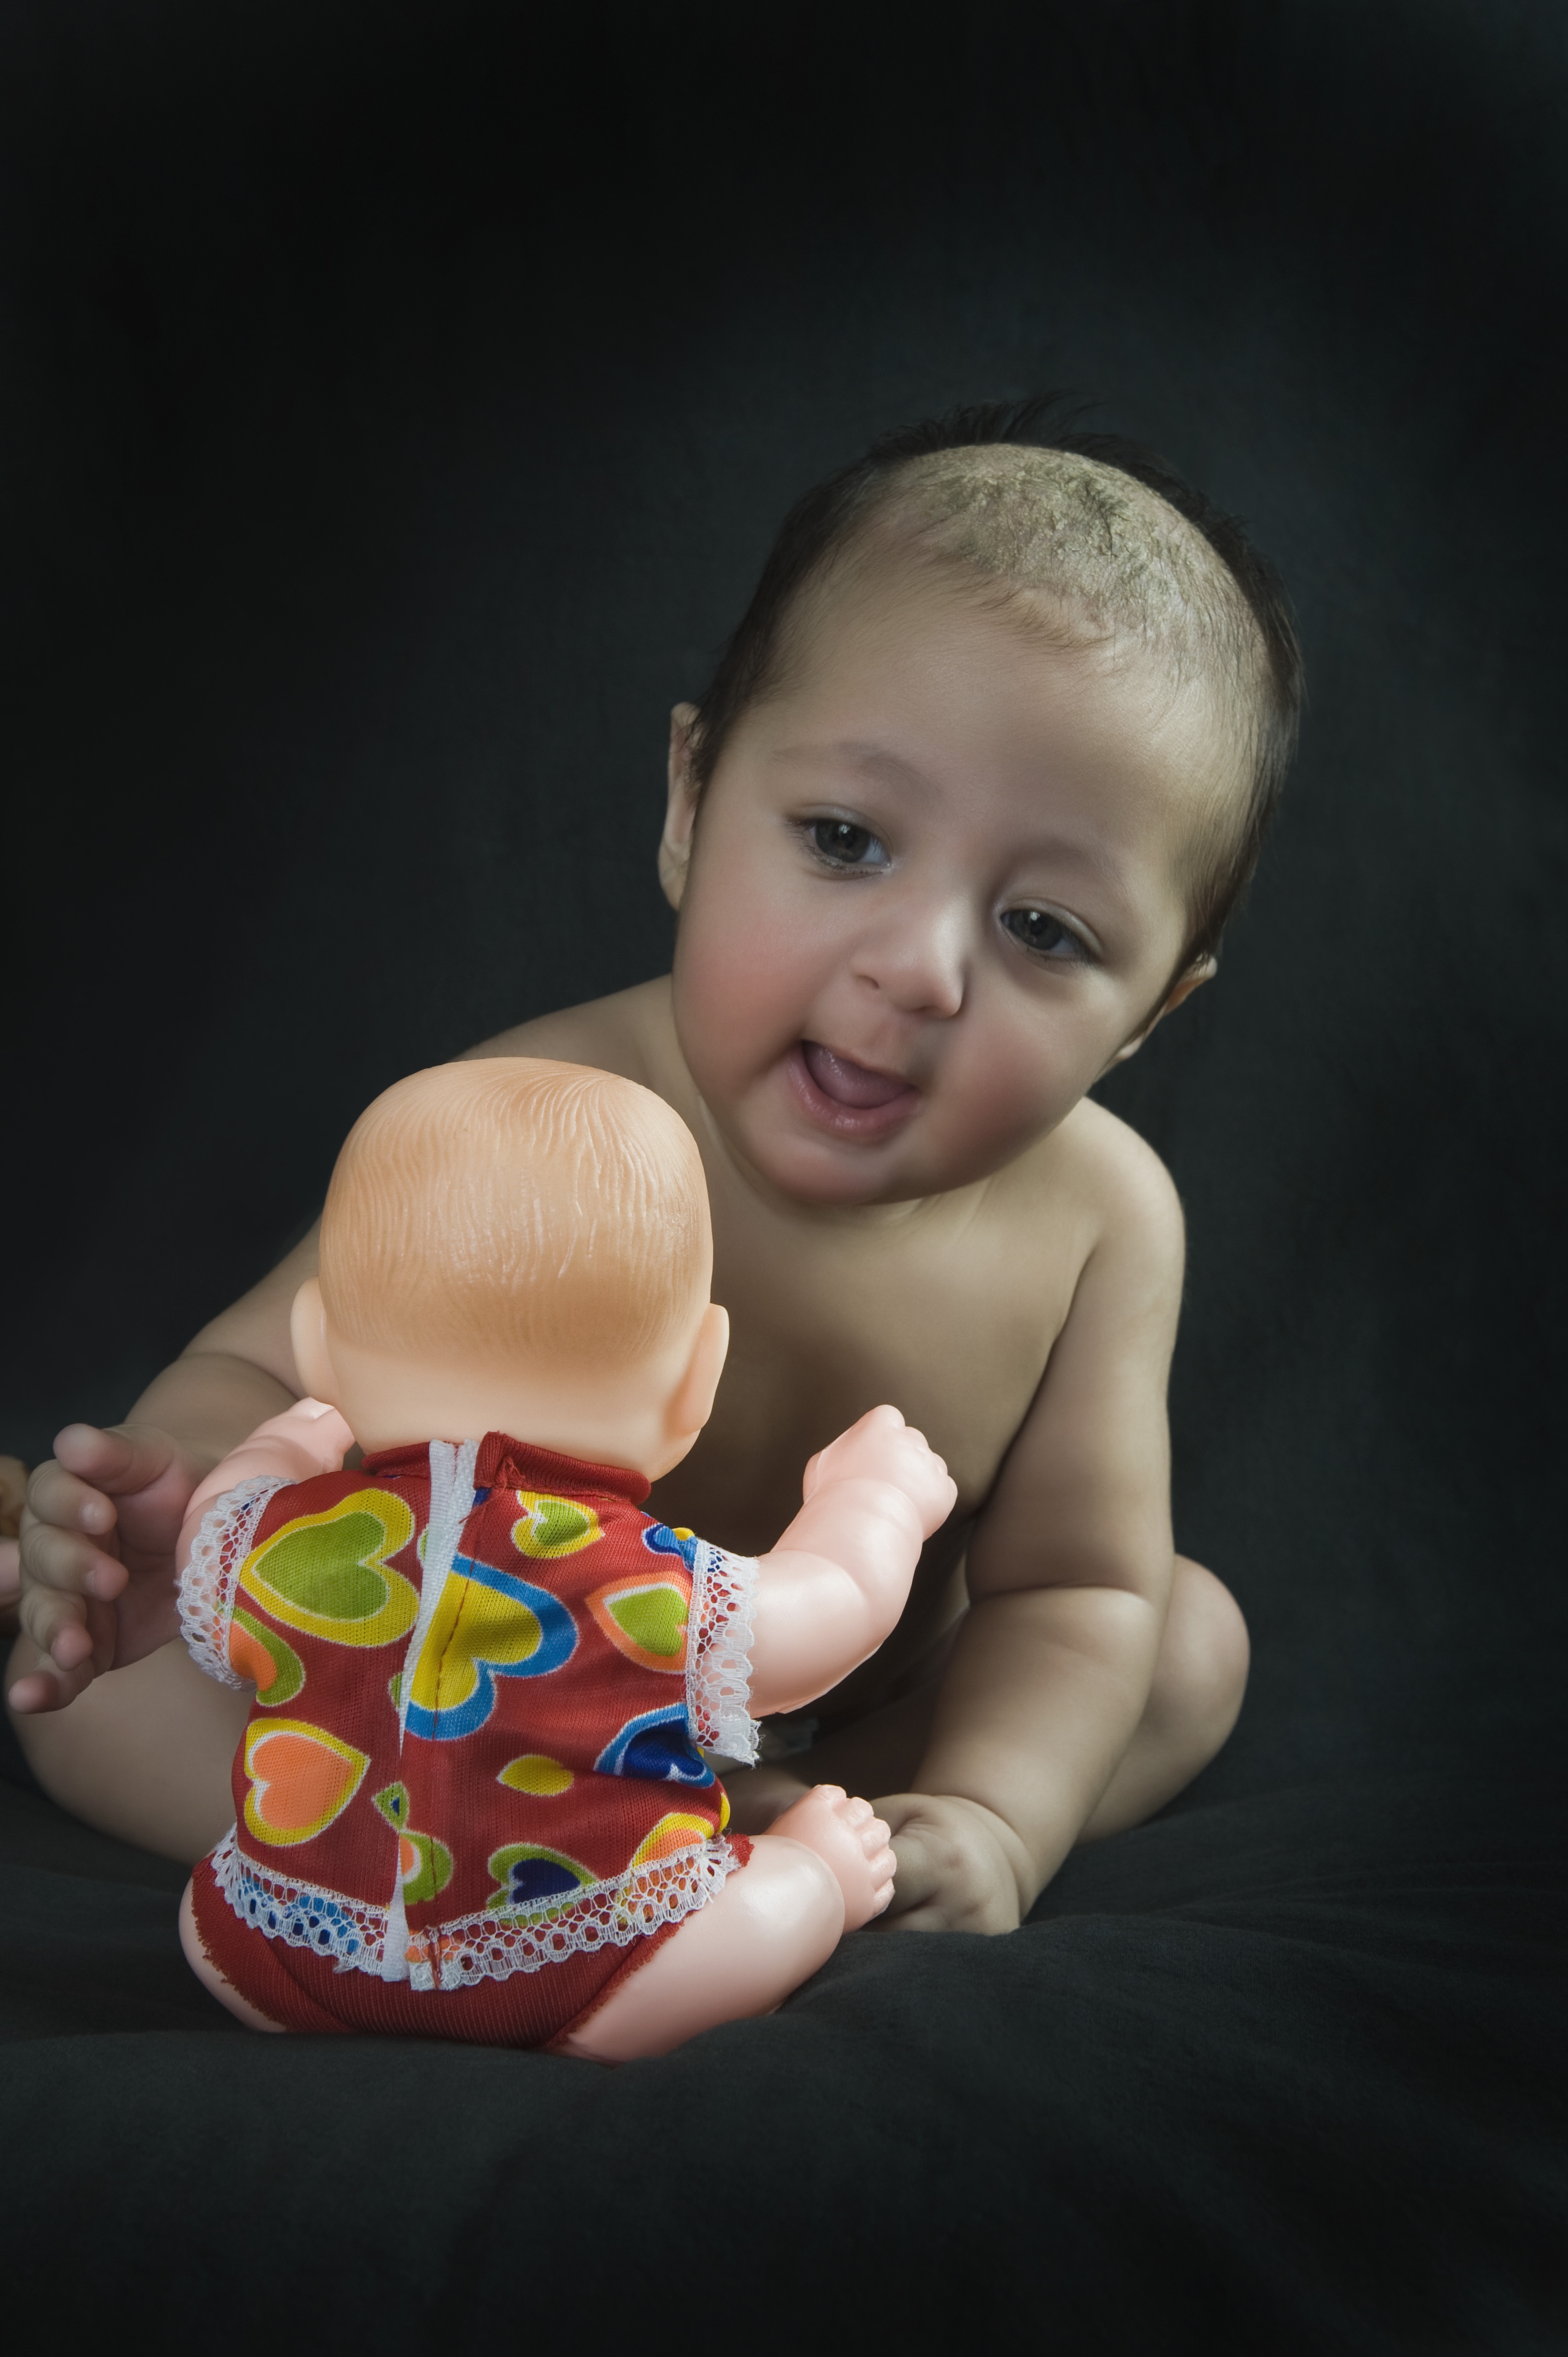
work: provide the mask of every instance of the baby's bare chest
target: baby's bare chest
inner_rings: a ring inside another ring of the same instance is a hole
[[[731,1313],[732,1348],[711,1421],[689,1459],[657,1487],[654,1510],[746,1553],[770,1546],[799,1506],[805,1461],[872,1406],[891,1402],[946,1459],[960,1491],[950,1529],[956,1537],[985,1500],[1005,1451],[1026,1415],[1068,1310],[1081,1259],[1067,1237],[978,1222],[966,1230],[929,1226],[866,1240],[829,1235],[818,1250],[776,1256],[759,1249],[757,1234],[729,1232],[716,1222],[714,1295]]]

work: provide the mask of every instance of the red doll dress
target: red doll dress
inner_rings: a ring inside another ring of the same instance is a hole
[[[746,1708],[755,1566],[638,1511],[650,1485],[631,1470],[585,1464],[490,1433],[478,1444],[398,1447],[299,1485],[253,1480],[218,1499],[203,1519],[179,1594],[190,1650],[213,1676],[257,1690],[232,1770],[237,1822],[194,1875],[196,1925],[208,1953],[235,1987],[285,2027],[543,2045],[580,2022],[750,1855],[746,1840],[725,1835],[728,1803],[702,1749],[754,1760],[757,1732]]]

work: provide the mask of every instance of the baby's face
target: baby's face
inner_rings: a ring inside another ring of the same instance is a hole
[[[953,1189],[995,1171],[1059,1123],[1156,1009],[1185,942],[1185,866],[1202,813],[1236,766],[1200,690],[1178,693],[1146,653],[1052,649],[1036,634],[926,575],[883,571],[822,613],[785,693],[746,713],[727,743],[694,826],[674,968],[675,1025],[692,1072],[723,1137],[746,1166],[790,1198],[826,1205],[904,1200]]]

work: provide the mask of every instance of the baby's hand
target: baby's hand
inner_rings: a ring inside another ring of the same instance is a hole
[[[41,1664],[12,1687],[8,1700],[21,1713],[54,1710],[74,1700],[99,1674],[140,1659],[179,1634],[173,1556],[185,1510],[196,1484],[196,1471],[170,1437],[148,1426],[128,1426],[104,1430],[79,1424],[67,1426],[56,1438],[57,1457],[32,1474],[21,1533],[21,1625],[45,1654]]]
[[[1022,1916],[1020,1878],[1030,1870],[1023,1845],[1004,1820],[981,1804],[951,1796],[908,1793],[876,1799],[874,1808],[889,1826],[897,1864],[894,1895],[882,1924],[891,1930],[928,1932],[958,1931],[992,1934],[1017,1929]]]
[[[855,1479],[883,1480],[897,1488],[909,1499],[920,1519],[922,1534],[928,1538],[946,1519],[956,1501],[957,1491],[943,1460],[929,1448],[922,1433],[906,1424],[898,1410],[883,1405],[865,1414],[858,1422],[810,1460],[804,1474],[803,1495],[808,1501],[825,1482]]]

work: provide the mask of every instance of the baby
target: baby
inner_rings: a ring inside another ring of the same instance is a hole
[[[894,1857],[869,1805],[825,1785],[795,1803],[757,1842],[725,1838],[728,1803],[701,1746],[756,1757],[751,1710],[796,1706],[866,1659],[897,1620],[920,1550],[955,1496],[942,1466],[891,1407],[876,1408],[806,1468],[806,1504],[760,1564],[737,1558],[636,1511],[650,1484],[685,1457],[709,1413],[728,1341],[725,1311],[708,1301],[713,1251],[703,1168],[690,1133],[665,1103],[624,1079],[554,1062],[490,1058],[420,1072],[383,1094],[359,1121],[338,1159],[320,1227],[320,1277],[301,1284],[291,1319],[296,1361],[314,1395],[263,1426],[195,1491],[179,1543],[181,1621],[199,1663],[255,1696],[232,1769],[236,1822],[187,1887],[181,1930],[192,1966],[218,1997],[253,2027],[392,2032],[533,2045],[607,2061],[664,2051],[702,2028],[771,2008],[891,1897]],[[358,1471],[339,1469],[356,1439],[367,1451]]]
[[[759,1766],[729,1778],[736,1825],[760,1831],[819,1781],[869,1793],[893,1830],[897,1884],[886,1923],[999,1932],[1015,1927],[1075,1843],[1138,1823],[1183,1787],[1223,1742],[1240,1707],[1248,1655],[1242,1618],[1221,1583],[1172,1549],[1165,1393],[1183,1278],[1181,1212],[1157,1157],[1087,1092],[1208,978],[1288,762],[1300,693],[1299,660],[1280,594],[1236,528],[1144,454],[1103,441],[1034,447],[1031,412],[974,411],[886,439],[793,511],[707,694],[674,711],[660,877],[680,920],[671,975],[519,1028],[476,1052],[558,1059],[624,1074],[666,1099],[698,1139],[713,1207],[715,1289],[734,1321],[729,1367],[712,1419],[685,1461],[654,1485],[651,1510],[747,1555],[767,1546],[794,1510],[800,1464],[877,1403],[893,1399],[947,1461],[958,1507],[924,1551],[905,1613],[888,1642],[815,1708],[772,1729]],[[113,1433],[71,1426],[32,1482],[11,1700],[35,1771],[67,1807],[137,1840],[194,1859],[230,1821],[226,1770],[245,1706],[201,1678],[174,1638],[173,1545],[194,1483],[243,1435],[308,1387],[289,1340],[289,1305],[317,1263],[314,1238],[201,1333]]]

